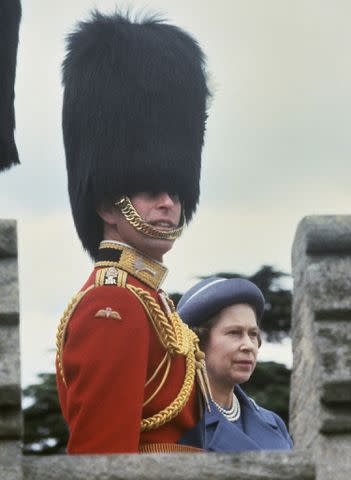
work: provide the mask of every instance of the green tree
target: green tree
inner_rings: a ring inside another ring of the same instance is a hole
[[[290,382],[291,370],[284,365],[274,362],[258,362],[250,380],[243,385],[245,392],[254,399],[256,403],[265,408],[272,410],[276,413],[288,424],[289,418],[289,402]]]
[[[55,374],[51,373],[42,373],[38,375],[40,382],[26,387],[23,391],[24,397],[30,400],[32,404],[24,409],[24,453],[38,454],[57,453],[64,451],[68,437],[68,431],[62,416],[58,399]]]

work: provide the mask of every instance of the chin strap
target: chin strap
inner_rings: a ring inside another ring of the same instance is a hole
[[[114,204],[119,207],[121,212],[130,225],[131,225],[137,230],[150,237],[158,239],[171,240],[176,240],[182,234],[184,221],[181,227],[174,229],[166,231],[159,230],[143,220],[138,213],[132,204],[128,196],[124,196]]]

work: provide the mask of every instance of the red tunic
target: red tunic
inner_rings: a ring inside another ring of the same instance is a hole
[[[194,387],[187,403],[175,418],[154,430],[141,432],[141,420],[156,414],[168,406],[175,398],[183,385],[185,374],[185,356],[175,355],[172,359],[169,373],[164,384],[154,398],[143,408],[143,403],[155,392],[167,367],[163,364],[154,379],[150,380],[165,355],[165,351],[141,301],[129,289],[122,286],[104,284],[100,286],[94,286],[80,301],[69,318],[62,343],[61,364],[57,363],[57,380],[60,403],[64,417],[69,427],[70,436],[67,448],[69,453],[127,453],[138,452],[141,444],[160,443],[176,443],[185,431],[194,427],[199,418]],[[162,303],[158,292],[131,274],[125,275],[127,284],[147,290],[162,308]],[[94,285],[99,268],[95,268],[82,290]],[[108,266],[108,262],[104,261],[103,265]]]

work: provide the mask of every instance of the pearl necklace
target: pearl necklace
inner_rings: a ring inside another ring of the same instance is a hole
[[[241,411],[240,404],[233,391],[233,398],[232,405],[230,409],[226,409],[222,407],[216,402],[213,399],[213,402],[216,406],[219,411],[228,421],[232,422],[236,421],[240,417]]]

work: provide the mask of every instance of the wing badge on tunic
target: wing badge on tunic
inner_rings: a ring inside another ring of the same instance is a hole
[[[121,320],[122,318],[119,312],[112,310],[112,308],[110,307],[106,307],[105,309],[101,309],[96,312],[95,317],[98,318],[112,318]]]

